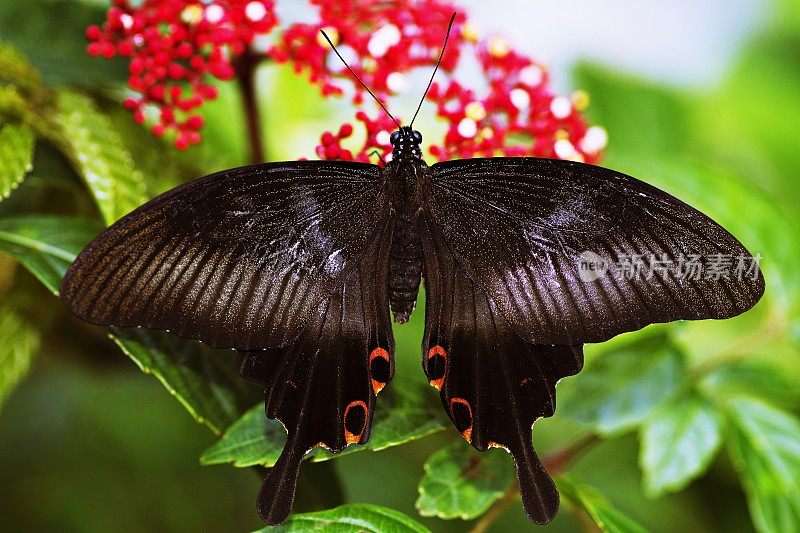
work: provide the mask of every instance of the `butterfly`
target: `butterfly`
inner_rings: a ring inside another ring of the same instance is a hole
[[[269,525],[285,521],[291,510],[301,460],[310,449],[321,445],[335,452],[368,441],[378,395],[393,378],[395,349],[390,318],[403,324],[413,311],[422,280],[426,296],[422,366],[457,431],[475,448],[503,447],[513,456],[525,511],[534,523],[548,523],[558,511],[559,494],[531,444],[532,423],[555,412],[555,383],[580,371],[583,363],[582,346],[657,322],[732,317],[750,309],[764,293],[764,278],[757,266],[750,276],[687,276],[674,269],[660,269],[647,275],[615,275],[611,267],[622,257],[680,261],[690,257],[703,267],[713,257],[750,258],[749,252],[732,235],[708,217],[665,192],[620,172],[576,162],[525,157],[452,160],[428,165],[422,160],[422,137],[411,122],[391,134],[392,158],[385,166],[345,161],[299,161],[259,164],[218,172],[172,189],[128,214],[95,238],[78,256],[62,280],[61,297],[69,309],[82,319],[98,325],[137,326],[164,330],[217,347],[237,349],[240,375],[265,386],[266,416],[281,421],[289,434],[282,454],[264,481],[257,498],[258,513]]]

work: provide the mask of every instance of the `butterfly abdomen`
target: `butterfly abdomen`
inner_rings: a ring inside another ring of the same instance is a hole
[[[407,321],[415,305],[420,284],[423,264],[421,241],[417,228],[417,222],[399,219],[395,221],[389,265],[389,281],[388,285],[390,304],[396,322],[403,323]]]

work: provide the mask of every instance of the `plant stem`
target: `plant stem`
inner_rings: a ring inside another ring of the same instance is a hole
[[[542,463],[551,475],[557,475],[564,472],[568,464],[592,446],[600,441],[599,436],[593,435],[588,435],[565,447],[554,451],[543,458]],[[518,496],[520,488],[518,483],[515,479],[509,486],[502,496],[488,510],[474,526],[470,529],[470,533],[485,533],[494,522]]]
[[[500,517],[509,505],[515,501],[519,493],[519,485],[517,481],[513,481],[509,486],[502,496],[495,502],[474,526],[470,529],[470,533],[485,533],[495,520]]]
[[[551,475],[557,475],[563,473],[568,465],[572,461],[600,440],[598,435],[590,434],[563,448],[558,449],[544,457],[542,464]]]
[[[248,51],[238,58],[234,63],[237,79],[241,92],[245,118],[250,155],[250,163],[260,163],[265,161],[264,146],[264,140],[260,114],[258,107],[255,82],[255,74],[258,66],[264,58]]]

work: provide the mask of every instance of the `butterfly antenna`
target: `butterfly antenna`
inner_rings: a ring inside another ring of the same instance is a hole
[[[449,37],[456,15],[455,11],[451,16],[442,48],[437,62],[428,84],[416,111],[413,117],[409,127],[413,129],[413,124],[420,110],[426,96],[432,84],[437,71],[441,63],[447,44]]]
[[[359,77],[344,59],[324,30],[320,30],[323,36],[337,56],[354,77],[361,85],[375,100],[397,126],[399,130],[401,127],[399,123],[391,114],[381,101]]]

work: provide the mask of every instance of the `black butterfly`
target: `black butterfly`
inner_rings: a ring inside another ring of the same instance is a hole
[[[124,217],[90,243],[67,272],[61,288],[62,298],[73,313],[94,324],[164,329],[213,346],[238,349],[241,376],[265,385],[267,417],[281,419],[288,432],[287,445],[258,492],[258,512],[269,525],[282,522],[290,514],[300,463],[307,451],[319,445],[334,451],[368,440],[377,394],[390,382],[394,367],[394,348],[389,309],[402,324],[413,310],[422,277],[427,291],[422,364],[456,429],[478,450],[502,446],[514,456],[526,513],[535,523],[548,523],[558,511],[559,495],[531,445],[532,422],[554,414],[556,381],[582,369],[582,343],[599,342],[658,321],[732,317],[754,306],[764,291],[763,276],[684,277],[669,269],[649,276],[581,275],[587,252],[600,265],[611,265],[619,256],[667,258],[750,257],[737,240],[705,215],[657,188],[612,170],[569,161],[528,158],[489,158],[448,161],[429,166],[421,159],[421,134],[403,126],[390,137],[394,156],[385,167],[355,162],[305,161],[260,164],[215,173],[171,190]]]

